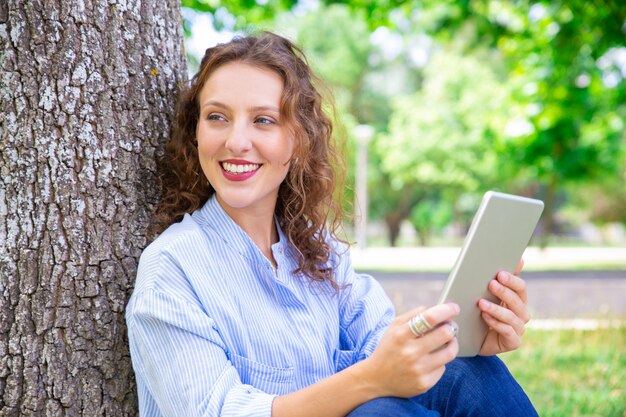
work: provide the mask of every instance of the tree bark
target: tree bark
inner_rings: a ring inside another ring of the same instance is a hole
[[[137,414],[136,393],[127,344],[124,309],[133,285],[139,255],[146,244],[145,230],[155,198],[155,161],[167,137],[175,95],[186,76],[179,0],[152,1],[142,0],[2,0],[0,4],[0,305],[0,416],[124,416]]]
[[[405,214],[399,211],[395,211],[386,214],[384,218],[387,226],[389,243],[391,247],[395,247],[397,244],[397,240],[399,237],[401,226],[402,221],[406,218]]]
[[[394,209],[387,212],[384,216],[388,231],[388,235],[390,246],[395,247],[400,234],[402,222],[409,216],[414,206],[418,204],[424,197],[424,195],[420,193],[416,195],[414,191],[410,189],[406,189],[397,203]]]

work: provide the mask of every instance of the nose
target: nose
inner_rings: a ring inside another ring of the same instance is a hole
[[[228,135],[226,139],[225,146],[229,151],[236,155],[244,154],[252,148],[251,131],[245,123],[238,122],[240,123],[235,122],[229,130]]]

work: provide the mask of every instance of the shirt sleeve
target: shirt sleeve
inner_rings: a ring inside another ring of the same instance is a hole
[[[356,273],[352,266],[349,252],[345,251],[342,255],[337,270],[339,274],[338,282],[341,287],[340,294],[340,342],[342,351],[351,353],[343,355],[345,359],[338,361],[338,371],[371,355],[388,327],[395,316],[393,305],[381,286],[374,278],[369,275]]]
[[[155,403],[163,416],[271,416],[271,406],[274,396],[242,383],[235,368],[228,359],[227,352],[215,324],[198,305],[152,288],[145,288],[138,294],[134,294],[127,313],[127,319],[131,357],[139,386],[140,380],[151,397],[150,402]]]

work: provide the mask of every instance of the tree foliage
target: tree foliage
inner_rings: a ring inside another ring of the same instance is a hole
[[[626,199],[625,172],[626,68],[626,7],[621,0],[516,1],[490,0],[462,1],[447,0],[367,1],[349,2],[326,0],[314,11],[290,1],[247,2],[237,1],[203,3],[203,8],[217,14],[226,9],[237,17],[238,27],[261,22],[280,22],[286,16],[303,16],[294,20],[299,40],[324,78],[330,83],[348,126],[364,123],[375,125],[377,133],[370,157],[370,210],[374,217],[387,219],[390,229],[419,209],[415,207],[445,189],[455,190],[453,195],[479,194],[488,187],[540,197],[546,201],[543,230],[552,231],[554,213],[562,203],[585,211],[585,220],[624,219],[614,214]],[[577,186],[604,196],[600,208],[572,195]],[[395,43],[402,45],[394,58],[388,56]],[[201,1],[183,1],[196,8]]]
[[[421,188],[438,189],[451,187],[461,190],[477,190],[493,176],[497,154],[494,139],[502,124],[500,112],[506,99],[505,88],[490,68],[483,65],[476,58],[459,56],[452,52],[442,51],[434,56],[424,72],[424,82],[422,88],[412,95],[399,97],[394,102],[394,109],[387,135],[380,137],[377,147],[382,159],[382,168],[392,176],[392,186],[399,190],[407,183],[418,183]]]
[[[197,11],[210,13],[216,17],[215,22],[218,30],[222,27],[224,13],[235,17],[235,26],[240,29],[252,24],[259,24],[272,21],[278,14],[292,9],[298,4],[297,0],[267,0],[263,1],[251,0],[181,0],[182,7],[193,9]]]

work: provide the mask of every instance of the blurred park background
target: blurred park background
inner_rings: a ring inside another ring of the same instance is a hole
[[[545,212],[525,258],[536,325],[529,329],[523,349],[503,356],[543,416],[626,416],[626,337],[625,318],[626,282],[626,6],[623,0],[514,1],[496,0],[331,1],[303,0],[181,0],[190,74],[194,74],[205,49],[242,33],[267,29],[289,37],[302,47],[335,99],[338,136],[346,140],[348,185],[344,190],[347,208],[356,215],[346,221],[346,237],[357,244],[353,253],[356,268],[377,276],[400,310],[418,303],[434,302],[452,263],[483,193],[490,189],[538,198],[545,202]]]

